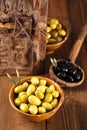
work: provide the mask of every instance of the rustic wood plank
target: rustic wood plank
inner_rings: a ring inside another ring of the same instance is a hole
[[[47,121],[47,130],[59,130],[57,129],[61,130],[65,130],[65,125],[67,124],[64,123],[64,119],[62,113],[62,106],[57,113],[50,119]]]
[[[76,62],[84,69],[85,73],[85,80],[83,84],[78,88],[68,89],[70,88],[63,89],[65,93],[65,99],[60,116],[58,112],[55,116],[55,117],[51,118],[48,124],[48,129],[54,130],[58,129],[69,130],[74,130],[72,129],[78,130],[87,129],[87,110],[86,111],[87,105],[86,97],[87,89],[86,85],[87,77],[87,60],[84,59],[87,57],[86,42],[85,40],[84,42],[80,52]],[[50,55],[48,58],[55,56],[56,57],[65,57],[64,54],[68,55],[70,50],[78,37],[79,34],[81,30],[81,26],[82,28],[85,22],[86,24],[86,17],[85,19],[86,9],[86,4],[85,6],[86,1],[79,1],[77,0],[73,2],[74,1],[70,1],[66,0],[64,5],[62,3],[61,8],[63,8],[64,6],[64,16],[66,16],[67,12],[69,16],[68,19],[70,23],[71,27],[71,31],[70,38],[69,37],[67,45],[62,47],[62,48],[54,53],[54,55]],[[57,4],[51,3],[54,7],[55,6],[54,8],[56,8],[56,5]],[[67,11],[65,11],[66,6],[65,5],[67,4],[68,13]],[[58,13],[54,15],[57,16],[60,14]],[[57,5],[58,10],[59,10],[59,6]],[[68,48],[69,49],[64,48],[67,46]],[[53,122],[55,125],[52,125]],[[53,15],[52,13],[51,11],[51,15]],[[63,11],[61,14],[63,15]],[[63,51],[63,55],[62,53],[61,51]],[[64,2],[62,1],[63,2],[58,2],[60,3]],[[56,12],[55,10],[53,13]],[[63,50],[66,49],[67,51]],[[59,125],[56,125],[57,123]],[[58,119],[60,118],[60,120]],[[59,118],[58,117],[59,115]]]
[[[84,1],[84,2],[81,0],[79,2],[80,9],[81,11],[80,12],[82,20],[82,23],[85,24],[87,23],[87,0]]]
[[[74,33],[73,37],[74,36],[73,38],[76,38],[78,33],[79,33],[80,29],[82,25],[81,17],[79,5],[79,1],[77,0],[73,2],[72,0],[70,1],[67,0],[67,4],[69,16],[70,21],[72,28],[72,35]],[[77,20],[78,20],[78,21],[77,22]]]
[[[80,90],[77,88],[70,89],[70,91],[68,94],[66,90],[65,89],[65,93],[67,93],[66,99],[64,105],[64,109],[65,113],[64,111],[66,117],[67,117],[69,124],[69,128],[67,129],[73,130],[73,128],[76,130],[78,130],[87,129],[87,118],[86,120],[87,116],[87,108],[86,110],[87,106],[87,102],[86,97],[87,89],[83,89],[86,87],[84,86],[79,88],[81,89]]]

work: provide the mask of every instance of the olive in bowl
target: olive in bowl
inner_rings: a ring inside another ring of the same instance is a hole
[[[56,82],[60,84],[61,84],[62,87],[76,87],[80,85],[81,85],[84,80],[84,72],[82,68],[74,63],[71,63],[73,62],[69,59],[61,59],[57,60],[54,58],[53,60],[51,57],[51,62],[52,64],[49,69],[50,78]]]
[[[60,86],[50,79],[45,77],[37,76],[30,76],[21,80],[21,85],[13,85],[9,93],[9,100],[12,107],[18,112],[26,118],[30,120],[31,121],[36,122],[40,122],[44,120],[48,119],[54,115],[58,110],[61,106],[64,100],[64,93]]]
[[[57,18],[50,18],[52,19],[48,19],[47,23],[46,34],[46,46],[47,54],[53,53],[53,52],[59,48],[65,43],[68,38],[69,34],[69,31],[67,27],[60,22],[59,21]]]

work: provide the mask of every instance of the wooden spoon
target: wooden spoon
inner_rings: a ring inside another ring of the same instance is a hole
[[[76,64],[75,63],[76,59],[78,55],[82,45],[87,33],[87,25],[85,25],[82,29],[82,30],[79,36],[71,50],[70,55],[69,53],[69,58],[72,63],[73,64],[81,70],[82,74],[82,79],[80,81],[76,82],[67,82],[61,79],[55,75],[53,69],[53,65],[51,65],[49,69],[50,77],[58,83],[60,83],[62,87],[75,87],[80,85],[80,83],[81,85],[84,80],[85,75],[83,69],[79,66]],[[64,61],[66,60],[64,59],[61,59],[57,60],[57,62]]]

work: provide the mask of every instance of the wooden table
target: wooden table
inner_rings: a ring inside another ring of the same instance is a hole
[[[14,111],[9,102],[8,95],[12,84],[6,76],[0,76],[0,130],[46,130],[86,130],[87,128],[87,43],[86,45],[87,40],[86,38],[81,49],[78,57],[76,61],[77,65],[78,64],[84,69],[85,73],[85,79],[83,83],[83,84],[78,87],[72,88],[63,88],[65,95],[65,99],[63,104],[59,111],[51,118],[49,120],[41,122],[42,123],[34,123],[30,122],[26,119],[22,117],[17,113]],[[45,68],[44,72],[47,73],[50,65],[50,61],[49,59],[50,57],[54,57],[58,59],[60,58],[64,58],[68,57],[69,53],[70,50],[73,45],[79,34],[81,29],[86,22],[87,24],[87,14],[86,16],[87,8],[87,0],[61,0],[57,1],[59,0],[52,1],[54,0],[49,0],[49,17],[55,17],[59,18],[60,21],[67,25],[70,30],[70,35],[65,45],[63,46],[53,54],[47,56],[45,60]],[[25,75],[22,76],[25,77]]]

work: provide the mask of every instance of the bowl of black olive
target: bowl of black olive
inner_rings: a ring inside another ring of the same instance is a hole
[[[55,59],[51,59],[52,65],[51,65],[49,70],[50,76],[50,77],[58,83],[59,83],[63,86],[61,87],[75,87],[80,85],[84,80],[84,72],[82,68],[76,64],[74,62],[74,64],[70,61],[72,60],[67,59],[63,60],[57,60],[54,58]]]
[[[63,22],[61,22],[56,18],[51,18],[47,20],[46,36],[46,48],[47,54],[53,53],[53,52],[59,48],[65,43],[68,38],[69,34],[69,30],[66,26],[61,23]]]

